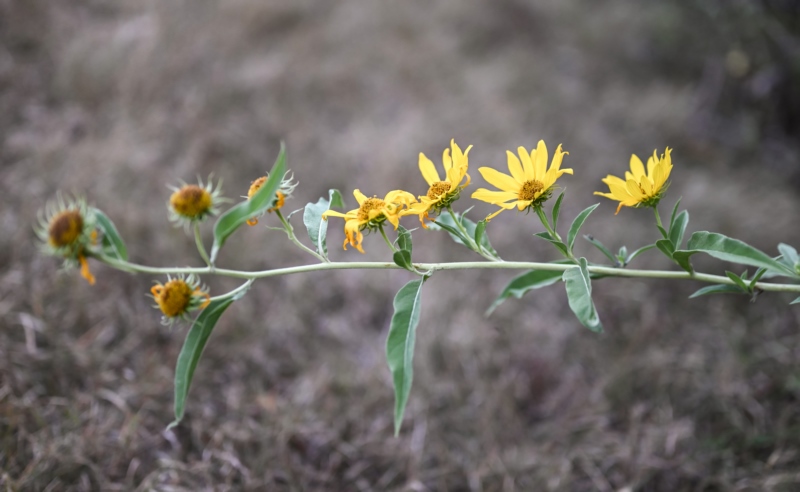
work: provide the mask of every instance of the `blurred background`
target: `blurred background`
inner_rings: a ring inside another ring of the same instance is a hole
[[[0,0],[0,465],[4,490],[552,491],[800,491],[800,313],[786,295],[764,294],[753,304],[734,296],[686,298],[702,285],[690,281],[605,280],[595,286],[595,300],[607,332],[598,336],[579,326],[559,285],[505,303],[487,320],[482,313],[516,271],[441,272],[427,284],[417,342],[414,385],[401,436],[392,438],[393,391],[383,352],[394,293],[411,277],[407,272],[329,272],[262,280],[221,319],[196,373],[185,421],[172,432],[172,376],[187,325],[166,329],[146,294],[156,277],[127,275],[94,263],[95,287],[38,252],[32,227],[38,209],[59,190],[81,193],[115,220],[136,262],[162,266],[200,265],[191,237],[166,219],[167,185],[215,174],[228,197],[237,198],[271,166],[283,138],[299,188],[285,207],[290,212],[338,187],[353,209],[352,188],[379,195],[400,187],[422,195],[427,188],[416,166],[420,150],[437,162],[451,138],[471,150],[472,191],[483,184],[477,166],[505,167],[505,149],[563,143],[575,174],[559,181],[568,192],[561,215],[570,220],[584,207],[603,200],[584,229],[614,249],[651,243],[657,236],[650,211],[626,209],[614,216],[615,203],[591,195],[607,173],[622,174],[632,153],[645,156],[672,146],[675,169],[662,215],[680,198],[692,215],[688,231],[714,230],[743,240],[774,255],[778,241],[800,246],[800,4],[793,0],[684,0],[669,2],[562,0],[459,0],[390,2],[299,0],[70,1]],[[259,227],[241,229],[228,243],[218,264],[233,268],[262,269],[309,263],[265,217]],[[505,259],[550,260],[556,254],[530,235],[541,230],[534,217],[507,212],[490,223],[491,241]],[[439,232],[415,233],[416,261],[479,260]],[[342,221],[334,221],[328,237],[333,260],[388,259],[380,237],[366,237],[367,255],[341,250]],[[637,259],[632,266],[673,268],[655,250]],[[479,219],[494,207],[464,199],[455,207]],[[699,258],[699,267],[715,273],[741,268]],[[237,285],[227,279],[204,278],[217,294]],[[577,252],[599,262],[604,259],[583,242]]]

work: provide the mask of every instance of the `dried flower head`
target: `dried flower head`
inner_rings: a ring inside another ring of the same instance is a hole
[[[86,203],[84,199],[79,197],[71,198],[59,194],[55,200],[47,203],[44,210],[39,212],[39,223],[36,229],[37,236],[42,240],[45,253],[64,259],[64,266],[68,268],[77,266],[81,267],[81,275],[91,284],[95,284],[95,279],[89,269],[87,258],[95,253],[94,249],[98,244],[98,233],[96,227],[96,218],[94,212]]]
[[[197,222],[201,222],[209,216],[219,214],[219,205],[225,201],[221,196],[221,179],[214,188],[210,177],[205,186],[200,178],[197,185],[183,183],[180,188],[170,187],[173,191],[168,203],[168,207],[170,214],[170,220],[179,225],[187,227]]]
[[[267,209],[267,212],[272,212],[281,209],[285,203],[285,200],[291,196],[297,185],[289,171],[284,174],[278,190],[270,208]],[[255,179],[250,186],[246,198],[249,200],[267,181],[269,174]],[[258,220],[263,214],[263,213],[251,218],[247,221],[247,225],[254,226],[258,224]]]
[[[158,283],[150,289],[157,306],[163,314],[162,324],[169,325],[178,320],[187,318],[188,313],[206,307],[210,301],[206,286],[201,286],[199,278],[192,274],[187,277],[180,275],[176,278],[169,277],[165,284]]]

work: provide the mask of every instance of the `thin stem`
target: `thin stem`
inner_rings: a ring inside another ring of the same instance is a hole
[[[382,223],[379,227],[379,230],[382,236],[386,243],[392,251],[393,253],[397,252],[397,250],[387,236],[384,229]]]
[[[98,259],[115,268],[127,271],[154,274],[191,274],[206,275],[210,274],[235,278],[254,279],[329,270],[366,269],[401,269],[398,265],[388,262],[332,262],[253,272],[206,267],[198,268],[159,268],[136,264],[100,255]],[[621,269],[611,267],[589,266],[587,271],[611,277],[683,279],[716,284],[737,285],[727,276],[676,271]],[[576,266],[553,263],[525,262],[495,262],[479,261],[475,262],[432,263],[417,263],[413,265],[421,271],[434,270],[500,269],[521,270],[563,271]],[[764,291],[800,293],[800,284],[785,284],[758,282],[755,287]]]
[[[451,206],[447,206],[448,213],[449,213],[456,225],[463,235],[469,242],[468,247],[490,261],[496,262],[503,261],[502,259],[496,257],[485,251],[481,245],[477,243],[474,239],[468,232],[456,215]]]
[[[278,208],[275,212],[277,216],[283,225],[289,239],[297,246],[304,251],[310,254],[318,259],[323,262],[329,262],[329,260],[325,257],[311,249],[306,246],[301,242],[297,238],[294,233],[293,228],[283,215]]]
[[[245,283],[233,290],[219,296],[212,297],[208,300],[212,301],[221,300],[233,297],[239,293],[246,290],[251,286],[255,279],[256,278],[250,278]]]
[[[213,266],[212,265],[207,252],[203,243],[200,231],[199,222],[195,221],[193,225],[195,241],[199,253],[202,258],[209,267]]]
[[[656,220],[656,222],[662,235],[665,239],[668,239],[668,236],[663,232],[661,232],[665,230],[663,227],[659,212],[658,211],[657,206],[654,206],[653,209],[655,214]]]
[[[552,238],[562,243],[563,245],[563,240],[558,234],[551,226],[542,207],[537,205],[534,209],[540,219],[540,220]],[[577,263],[577,260],[567,244],[567,252],[565,253],[559,249],[565,257]]]

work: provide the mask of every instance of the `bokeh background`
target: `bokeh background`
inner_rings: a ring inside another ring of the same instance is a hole
[[[470,155],[474,188],[483,185],[477,166],[505,166],[504,151],[543,140],[568,149],[564,218],[598,201],[599,178],[624,171],[630,156],[673,146],[674,176],[662,214],[681,196],[691,215],[689,231],[712,230],[736,237],[775,255],[778,241],[800,246],[800,6],[793,0],[683,0],[671,2],[564,0],[459,0],[390,2],[301,0],[45,1],[0,0],[0,465],[4,490],[553,491],[800,491],[800,313],[785,295],[762,295],[755,304],[731,295],[687,300],[699,283],[609,279],[595,285],[595,300],[607,331],[599,336],[581,327],[569,310],[559,285],[504,304],[487,320],[482,312],[515,272],[485,271],[441,272],[426,285],[415,363],[415,383],[401,437],[392,437],[393,393],[383,354],[393,295],[410,277],[406,271],[329,272],[263,280],[220,321],[197,371],[185,422],[171,432],[173,367],[187,327],[163,328],[146,294],[156,277],[128,275],[94,264],[95,287],[38,252],[32,227],[37,211],[58,190],[81,193],[115,220],[136,262],[167,266],[200,265],[191,238],[166,220],[167,185],[213,174],[224,180],[225,195],[238,198],[272,163],[283,138],[299,188],[286,208],[292,211],[338,187],[353,206],[352,188],[379,195],[396,188],[426,192],[416,164],[420,150],[438,161],[450,139],[475,146]],[[266,269],[308,262],[279,232],[259,227],[239,231],[227,244],[219,263],[233,268]],[[658,236],[649,211],[627,209],[614,217],[614,204],[605,200],[584,228],[613,248],[642,246]],[[541,229],[533,217],[506,212],[490,224],[493,243],[505,259],[554,260],[554,252],[530,236]],[[478,260],[441,233],[419,231],[415,236],[415,260]],[[341,222],[332,222],[330,241],[334,260],[363,260],[357,252],[340,250]],[[366,238],[367,259],[389,258],[378,236]],[[653,250],[633,265],[673,268]],[[697,260],[709,272],[739,269],[716,261]],[[216,294],[237,284],[224,279],[206,278]],[[603,259],[584,242],[578,250],[597,262]],[[479,218],[493,208],[478,203],[471,215]]]

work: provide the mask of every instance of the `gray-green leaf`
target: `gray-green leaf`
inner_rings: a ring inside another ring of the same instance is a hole
[[[567,241],[568,250],[571,251],[573,250],[574,243],[577,236],[582,226],[588,217],[599,205],[599,203],[589,207],[585,209],[580,213],[576,217],[573,221],[568,232]]]
[[[687,245],[687,255],[701,252],[722,260],[734,263],[766,268],[784,276],[795,277],[799,276],[792,269],[767,255],[761,251],[739,240],[716,233],[704,232],[694,232]]]
[[[399,434],[413,379],[413,360],[416,329],[420,318],[421,290],[426,277],[410,282],[400,289],[394,299],[394,311],[386,344],[386,350],[387,362],[393,378],[395,397],[394,419],[395,435]]]
[[[490,316],[495,309],[507,299],[513,296],[518,299],[531,290],[540,288],[551,285],[562,278],[563,271],[557,270],[553,271],[541,270],[533,270],[515,277],[503,290],[490,307],[486,310],[485,316]]]
[[[329,199],[322,197],[315,203],[309,203],[305,206],[303,216],[303,222],[306,227],[308,235],[317,252],[327,258],[327,249],[326,238],[328,222],[322,218],[322,214],[332,208],[337,207],[344,207],[343,197],[337,189],[331,189],[329,192]]]
[[[100,209],[92,208],[95,217],[102,236],[102,244],[103,254],[115,259],[125,261],[129,260],[126,246],[114,224]]]
[[[567,269],[563,272],[562,279],[564,280],[570,308],[584,326],[595,332],[602,332],[603,328],[591,297],[592,286],[586,258],[580,258],[578,266]]]
[[[747,291],[742,291],[739,287],[732,285],[712,285],[700,289],[688,297],[693,298],[705,295],[714,294],[730,293],[737,294],[743,294]]]
[[[682,244],[684,235],[689,221],[689,216],[688,211],[684,210],[673,219],[670,228],[669,235],[669,239],[672,243],[675,250],[680,249]]]

